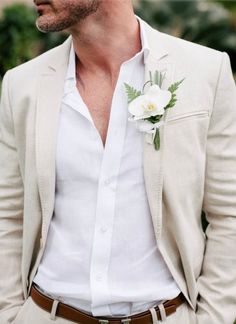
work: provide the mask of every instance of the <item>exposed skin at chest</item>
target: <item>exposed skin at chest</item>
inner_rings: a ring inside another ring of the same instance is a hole
[[[49,0],[53,2],[53,6],[46,5],[37,7],[41,14],[38,20],[38,22],[43,30],[51,31],[58,30],[63,27],[71,35],[76,56],[77,88],[82,98],[88,109],[101,138],[103,145],[105,146],[106,141],[113,95],[122,63],[128,60],[141,50],[140,25],[135,16],[131,0],[108,1],[104,0]],[[41,0],[34,0],[41,4]]]
[[[91,73],[90,71],[86,71],[82,69],[78,71],[77,67],[78,74],[77,81],[77,88],[90,113],[94,123],[99,133],[104,146],[105,146],[108,128],[111,109],[113,95],[118,77],[119,71],[113,75],[113,80],[107,73],[103,72]]]

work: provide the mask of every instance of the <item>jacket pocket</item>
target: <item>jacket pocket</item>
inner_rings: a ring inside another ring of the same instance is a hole
[[[25,314],[26,313],[30,303],[31,297],[28,297],[27,299],[21,307],[18,313],[17,313],[16,317],[13,321],[12,324],[24,324],[24,321],[23,321]]]
[[[195,111],[188,113],[178,115],[170,117],[171,118],[167,119],[166,123],[169,124],[176,122],[184,121],[189,119],[198,118],[209,117],[209,111],[207,110],[203,110],[199,111]]]

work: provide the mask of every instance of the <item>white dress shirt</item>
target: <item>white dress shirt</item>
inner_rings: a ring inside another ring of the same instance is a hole
[[[138,89],[142,89],[144,82],[145,61],[149,52],[149,48],[144,29],[140,20],[142,45],[142,50],[131,59],[122,64],[113,97],[105,149],[88,109],[76,88],[75,65],[75,54],[72,46],[62,102],[57,145],[56,168],[56,186],[54,214],[50,226],[45,252],[34,281],[45,293],[95,316],[125,316],[144,311],[161,301],[176,297],[180,292],[157,247],[154,234],[145,188],[142,157],[143,149],[143,134],[136,129],[134,124],[128,121],[127,97],[125,92],[124,83],[128,83]]]

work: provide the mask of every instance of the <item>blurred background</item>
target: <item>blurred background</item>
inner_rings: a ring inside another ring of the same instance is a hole
[[[221,0],[170,0],[133,0],[137,14],[159,30],[176,36],[226,52],[230,55],[233,70],[236,74],[236,0],[223,1]],[[32,4],[34,0],[1,0],[0,5],[0,83],[3,76],[7,70],[30,59],[51,48],[61,43],[68,36],[56,33],[46,34],[38,32],[35,26],[36,13]]]

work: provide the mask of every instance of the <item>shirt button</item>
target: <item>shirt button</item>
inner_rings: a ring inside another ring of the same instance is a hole
[[[110,185],[111,184],[111,180],[109,179],[107,179],[104,181],[105,185]]]

